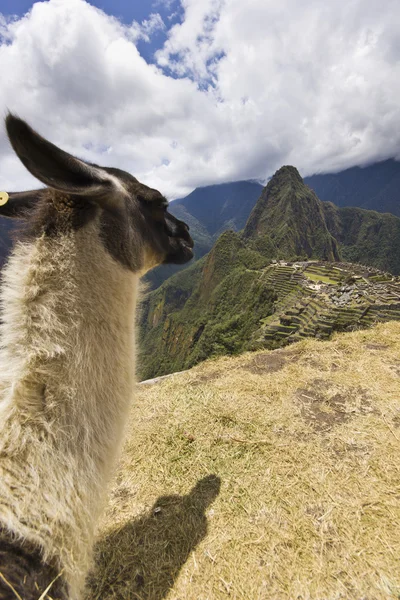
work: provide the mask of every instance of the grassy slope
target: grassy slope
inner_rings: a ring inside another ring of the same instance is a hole
[[[287,349],[209,361],[185,373],[173,376],[155,385],[141,385],[132,411],[127,440],[97,547],[98,564],[87,600],[113,599],[170,600],[264,599],[383,599],[400,597],[400,539],[396,523],[400,523],[400,412],[399,389],[400,323],[385,323],[366,331],[336,335],[332,341],[305,340]]]

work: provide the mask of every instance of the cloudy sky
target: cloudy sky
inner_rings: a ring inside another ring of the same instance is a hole
[[[243,179],[265,180],[282,164],[293,164],[305,175],[338,170],[391,157],[400,158],[400,0],[186,0],[48,0],[34,3],[28,0],[0,0],[0,115],[5,115],[7,108],[25,118],[40,132],[65,149],[95,163],[121,167],[172,198],[184,196],[197,186]],[[0,189],[25,189],[37,185],[11,152],[3,129],[0,138]]]

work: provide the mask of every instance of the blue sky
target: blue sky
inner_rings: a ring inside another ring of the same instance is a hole
[[[332,172],[393,157],[400,159],[400,0],[337,0],[328,3],[320,0],[165,0],[138,1],[118,0],[37,0],[0,0],[0,114],[11,108],[57,145],[91,162],[123,168],[171,198],[182,197],[199,186],[245,179],[265,180],[284,164],[296,165],[303,176],[318,172]],[[0,138],[0,188],[10,190],[37,185],[12,152],[4,132]]]
[[[146,19],[151,12],[162,12],[166,14],[171,13],[165,4],[150,2],[146,0],[135,1],[127,0],[98,0],[90,2],[90,4],[99,8],[108,14],[115,16],[128,24],[134,20],[139,21]],[[5,15],[22,15],[29,11],[34,3],[32,0],[1,0],[0,5],[1,12]]]
[[[109,15],[116,17],[122,22],[128,25],[135,21],[140,23],[149,18],[151,13],[159,13],[166,26],[167,29],[156,31],[149,43],[142,40],[138,42],[138,49],[147,62],[154,62],[154,55],[155,51],[161,48],[167,37],[167,31],[175,24],[181,22],[183,11],[179,0],[157,0],[153,1],[143,0],[94,0],[89,3],[102,10]],[[32,0],[0,0],[0,12],[6,16],[16,15],[21,16],[28,12],[34,3]]]

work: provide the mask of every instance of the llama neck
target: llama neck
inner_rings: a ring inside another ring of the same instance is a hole
[[[117,264],[104,249],[98,238],[97,229],[93,224],[61,238],[43,237],[32,242],[17,245],[3,273],[2,304],[2,345],[0,356],[0,523],[18,536],[39,546],[45,559],[54,561],[63,569],[71,590],[70,597],[78,599],[90,558],[95,524],[104,501],[108,481],[122,437],[123,426],[126,421],[132,392],[134,369],[134,316],[137,294],[137,276]]]
[[[119,438],[132,390],[134,368],[134,316],[137,292],[137,277],[114,261],[102,247],[95,226],[89,226],[83,231],[74,232],[61,238],[40,238],[29,244],[17,246],[5,270],[2,296],[3,306],[3,354],[0,360],[8,369],[1,369],[1,385],[4,407],[17,410],[44,427],[56,438],[59,445],[65,444],[71,451],[109,454]]]

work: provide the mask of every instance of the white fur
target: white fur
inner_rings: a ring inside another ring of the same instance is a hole
[[[94,221],[78,231],[52,238],[44,236],[31,242],[17,244],[4,270],[2,292],[2,345],[0,355],[0,519],[16,536],[40,544],[45,560],[57,560],[70,587],[70,599],[80,599],[91,558],[95,523],[104,503],[107,486],[121,442],[132,393],[135,365],[134,325],[138,283],[138,277],[112,259],[98,240],[98,222]]]

